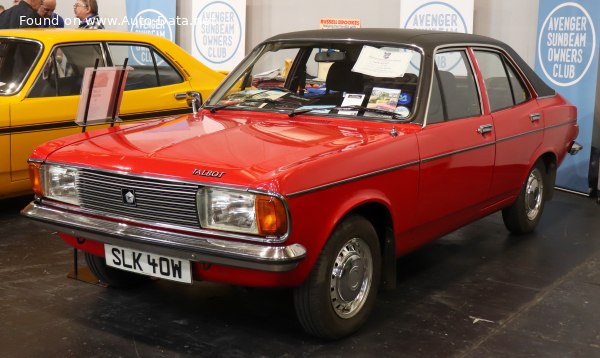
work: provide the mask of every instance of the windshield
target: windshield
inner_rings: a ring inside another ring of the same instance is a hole
[[[293,44],[271,43],[255,49],[226,79],[206,102],[206,107],[214,111],[224,108],[289,111],[293,114],[299,113],[389,119],[409,119],[414,111],[422,57],[421,53],[412,48],[406,47],[340,43],[325,43]]]
[[[0,94],[11,95],[18,92],[30,73],[41,50],[41,46],[37,43],[33,42],[13,39],[0,39]]]

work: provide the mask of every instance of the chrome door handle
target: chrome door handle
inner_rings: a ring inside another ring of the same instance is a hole
[[[188,98],[188,96],[186,92],[181,92],[183,93],[175,93],[174,96],[176,100],[183,100]]]
[[[484,124],[486,125],[481,125],[477,130],[478,133],[482,135],[486,133],[492,132],[493,126],[492,124]]]
[[[539,121],[541,118],[541,114],[539,113],[534,113],[530,115],[530,119],[532,123],[535,122]]]

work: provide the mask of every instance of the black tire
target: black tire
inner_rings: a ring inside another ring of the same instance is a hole
[[[532,232],[537,225],[541,217],[545,203],[547,191],[546,184],[546,170],[544,165],[539,160],[530,171],[521,189],[518,197],[512,205],[502,211],[503,221],[508,230],[515,234],[526,234]]]
[[[371,223],[362,216],[352,215],[341,222],[331,235],[307,279],[302,285],[294,290],[294,301],[297,317],[306,332],[317,337],[328,339],[338,339],[357,331],[367,320],[374,306],[379,285],[381,268],[381,255],[380,246],[377,234]]]
[[[136,287],[148,281],[148,277],[117,269],[107,266],[103,257],[96,256],[86,252],[85,255],[85,260],[89,268],[96,277],[102,282],[111,287],[124,289]]]

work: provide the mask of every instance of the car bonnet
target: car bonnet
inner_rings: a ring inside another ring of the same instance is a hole
[[[165,121],[158,121],[101,135],[97,135],[85,140],[75,142],[52,153],[47,161],[139,175],[155,175],[184,180],[218,182],[236,185],[251,185],[273,179],[301,167],[320,165],[324,168],[337,157],[359,155],[370,147],[389,141],[398,141],[398,137],[409,137],[411,132],[420,127],[415,125],[395,125],[391,133],[389,125],[375,122],[331,119],[313,116],[298,116],[292,120],[284,114],[263,114],[229,111],[215,114],[205,112],[197,117],[191,115]],[[368,163],[373,171],[387,163]]]

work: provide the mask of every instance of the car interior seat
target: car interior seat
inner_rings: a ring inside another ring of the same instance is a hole
[[[331,66],[327,74],[326,81],[326,93],[328,94],[332,91],[352,93],[362,93],[363,89],[363,78],[361,74],[351,71],[354,64],[347,62],[334,62]]]

